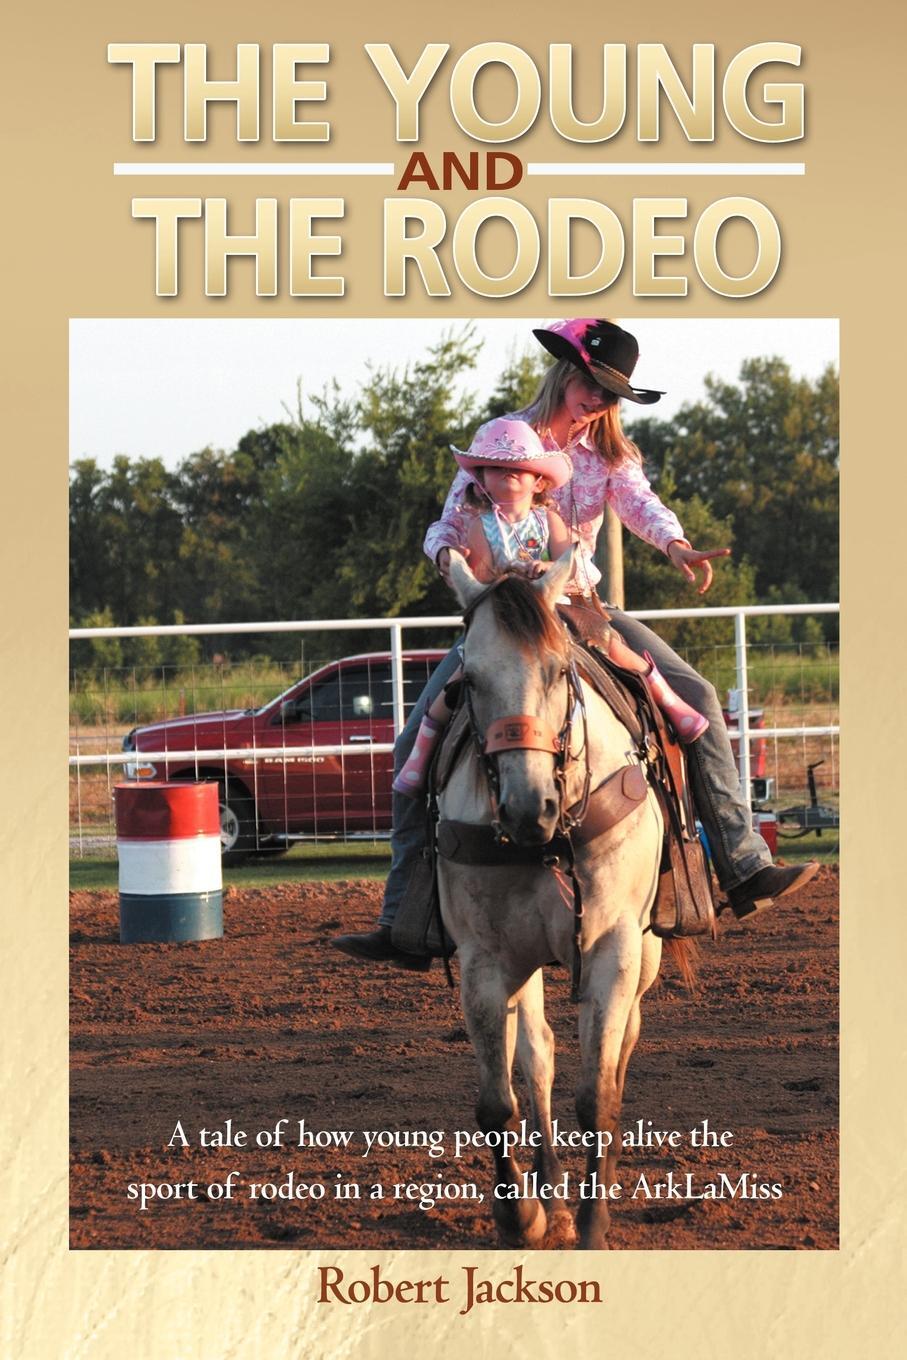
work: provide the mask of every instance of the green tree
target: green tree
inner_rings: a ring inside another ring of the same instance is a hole
[[[511,354],[491,394],[485,403],[479,418],[479,423],[523,409],[532,401],[550,362],[544,356],[532,351]]]
[[[474,366],[478,350],[469,330],[444,337],[421,361],[403,370],[381,369],[373,371],[360,396],[357,413],[364,440],[351,469],[354,510],[350,548],[342,574],[349,587],[350,606],[359,614],[386,614],[451,611],[451,596],[420,548],[427,526],[437,518],[456,468],[450,446],[463,447],[480,419],[474,398],[462,394],[460,379]]]
[[[743,363],[738,385],[707,378],[705,401],[682,407],[671,421],[641,419],[632,426],[632,434],[642,448],[660,493],[664,474],[669,473],[681,499],[699,496],[719,518],[732,524],[737,553],[752,564],[759,599],[775,590],[800,600],[832,600],[838,597],[838,456],[838,376],[830,367],[815,383],[793,377],[787,364],[779,358],[758,358]]]
[[[109,609],[115,623],[130,623],[140,616],[167,617],[178,602],[179,582],[179,553],[183,522],[174,499],[177,481],[158,458],[132,460],[122,455],[116,457],[110,472],[101,472],[92,458],[78,461],[72,471],[70,508],[72,607],[78,617],[89,611]]]
[[[713,585],[705,596],[699,596],[682,575],[662,553],[624,531],[626,603],[629,609],[676,609],[753,603],[753,569],[733,553],[731,559],[715,559]],[[687,501],[672,494],[669,484],[665,493],[693,544],[704,547],[733,546],[733,531],[729,520],[719,520],[698,495]],[[676,649],[682,650],[695,646],[725,646],[733,641],[733,621],[729,619],[658,620],[651,626]]]
[[[161,658],[163,663],[175,669],[187,668],[201,660],[202,646],[198,636],[177,634],[160,637]],[[183,612],[178,609],[173,612],[172,624],[179,625],[186,622]]]
[[[177,605],[194,621],[224,620],[245,621],[260,616],[268,601],[265,582],[259,573],[254,541],[255,524],[267,481],[280,460],[295,448],[298,432],[289,424],[279,424],[246,434],[232,453],[205,449],[189,457],[180,465],[176,498],[183,524],[179,555],[183,570],[183,587]]]
[[[87,659],[80,659],[79,665],[88,666],[95,681],[110,670],[119,670],[123,664],[122,640],[118,638],[95,638],[76,644],[82,657],[87,648]],[[92,611],[85,616],[79,626],[87,628],[111,628],[116,626],[110,607],[100,610]]]
[[[358,429],[354,410],[335,386],[312,401],[312,416],[305,416],[301,410],[284,440],[280,454],[263,478],[260,498],[252,511],[248,525],[250,560],[257,578],[265,617],[281,619],[342,616],[350,612],[349,587],[343,578],[346,565],[355,548],[353,530],[356,511],[352,473]]]

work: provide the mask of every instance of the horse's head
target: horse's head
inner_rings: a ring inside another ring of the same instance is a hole
[[[474,726],[492,770],[492,784],[497,800],[496,818],[506,835],[519,845],[543,844],[552,838],[560,815],[561,790],[556,779],[556,741],[564,729],[571,700],[567,680],[569,660],[565,630],[551,609],[571,573],[572,548],[542,578],[530,582],[522,573],[507,574],[489,588],[478,581],[461,555],[451,551],[449,577],[468,621],[464,649],[464,678]]]

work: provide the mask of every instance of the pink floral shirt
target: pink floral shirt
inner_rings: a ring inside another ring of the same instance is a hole
[[[551,497],[566,525],[576,533],[585,551],[577,573],[579,581],[590,587],[598,583],[601,576],[592,559],[606,504],[611,506],[624,526],[644,541],[665,552],[672,541],[686,539],[677,516],[660,501],[639,464],[627,459],[616,467],[607,466],[598,454],[581,441],[570,451],[574,469],[572,478],[562,487],[552,492]],[[443,547],[463,548],[466,544],[472,513],[463,500],[471,478],[461,469],[454,479],[440,518],[429,527],[422,545],[426,555],[434,561]],[[559,446],[549,437],[542,437],[543,445],[553,450]]]

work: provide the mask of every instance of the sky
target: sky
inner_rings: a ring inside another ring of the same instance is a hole
[[[478,365],[464,382],[482,396],[491,390],[510,357],[537,346],[530,333],[547,319],[336,319],[73,319],[70,323],[70,461],[89,456],[107,468],[118,453],[135,458],[160,457],[170,469],[190,454],[209,446],[230,451],[247,431],[287,419],[287,411],[296,412],[298,383],[305,393],[318,393],[335,377],[346,394],[352,394],[367,375],[369,365],[403,367],[416,361],[443,333],[472,327],[482,347]],[[787,361],[795,375],[816,378],[829,364],[838,365],[838,322],[833,319],[647,319],[622,322],[639,338],[640,358],[633,376],[634,385],[667,391],[657,407],[644,408],[646,415],[670,418],[679,406],[702,397],[707,374],[734,381],[747,357],[777,355]]]

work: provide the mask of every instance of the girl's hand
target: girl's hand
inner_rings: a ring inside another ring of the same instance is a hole
[[[712,558],[727,557],[731,555],[731,548],[725,548],[702,551],[695,550],[686,540],[673,540],[668,546],[667,555],[672,564],[682,573],[688,582],[695,585],[698,579],[693,568],[701,568],[703,579],[697,591],[701,595],[707,592],[713,582]]]
[[[534,561],[526,564],[525,569],[526,575],[531,579],[537,579],[544,575],[550,569],[553,564],[549,561]]]

